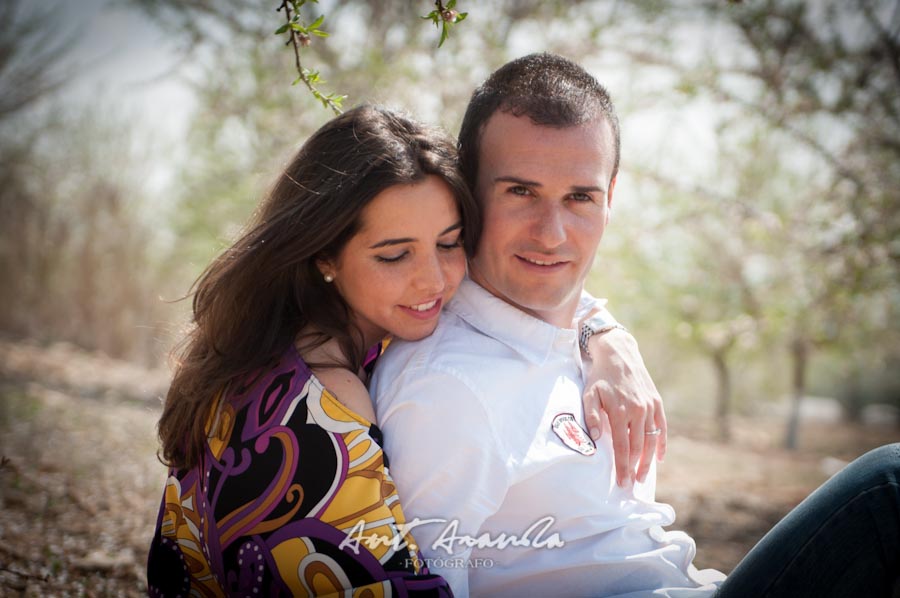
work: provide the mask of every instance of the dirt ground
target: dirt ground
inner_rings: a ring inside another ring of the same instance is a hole
[[[144,566],[166,472],[156,459],[155,424],[169,375],[165,370],[147,370],[61,345],[46,347],[0,340],[0,596],[146,596]],[[713,441],[710,426],[694,421],[670,421],[669,453],[659,469],[657,498],[674,506],[679,516],[674,528],[686,530],[698,543],[697,567],[729,571],[752,546],[779,519],[842,464],[878,445],[900,440],[900,430],[893,424],[851,426],[819,422],[804,422],[800,451],[791,453],[777,447],[784,429],[781,420],[734,420],[734,441],[727,446]]]

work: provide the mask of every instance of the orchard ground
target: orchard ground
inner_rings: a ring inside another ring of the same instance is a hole
[[[146,596],[145,569],[146,553],[155,523],[166,470],[157,460],[155,426],[170,373],[164,370],[148,370],[61,344],[47,346],[0,339],[0,596]],[[679,517],[673,528],[686,530],[698,543],[695,565],[729,571],[773,524],[845,463],[875,446],[900,440],[900,430],[894,420],[852,425],[822,418],[803,421],[799,451],[791,452],[779,448],[785,425],[782,417],[733,418],[733,442],[727,445],[716,442],[710,420],[671,419],[667,460],[659,466],[657,498],[674,506]]]

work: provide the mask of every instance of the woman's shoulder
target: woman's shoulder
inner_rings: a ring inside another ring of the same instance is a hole
[[[315,370],[314,374],[321,384],[326,392],[356,415],[362,418],[369,424],[376,423],[376,418],[372,402],[368,390],[358,376],[344,368],[323,368]]]
[[[345,367],[331,366],[323,367],[316,364],[340,362],[341,350],[336,340],[332,339],[321,345],[317,346],[298,354],[298,358],[311,364],[312,381],[321,387],[323,400],[330,400],[335,402],[337,407],[345,410],[347,415],[364,425],[368,426],[375,423],[375,414],[368,390],[358,374]]]

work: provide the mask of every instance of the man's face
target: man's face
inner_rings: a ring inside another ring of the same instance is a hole
[[[484,226],[475,257],[470,260],[470,277],[496,296],[529,314],[560,327],[570,327],[585,279],[608,221],[615,181],[611,179],[614,158],[612,130],[604,118],[581,125],[563,128],[536,125],[526,116],[518,117],[498,111],[486,122],[482,137],[476,194],[483,208]]]

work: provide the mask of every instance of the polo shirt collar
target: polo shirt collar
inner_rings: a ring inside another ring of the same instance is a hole
[[[570,353],[577,337],[574,329],[560,328],[532,316],[500,299],[466,276],[461,283],[454,297],[445,308],[484,334],[505,344],[531,362],[539,365],[545,362],[554,350]]]

